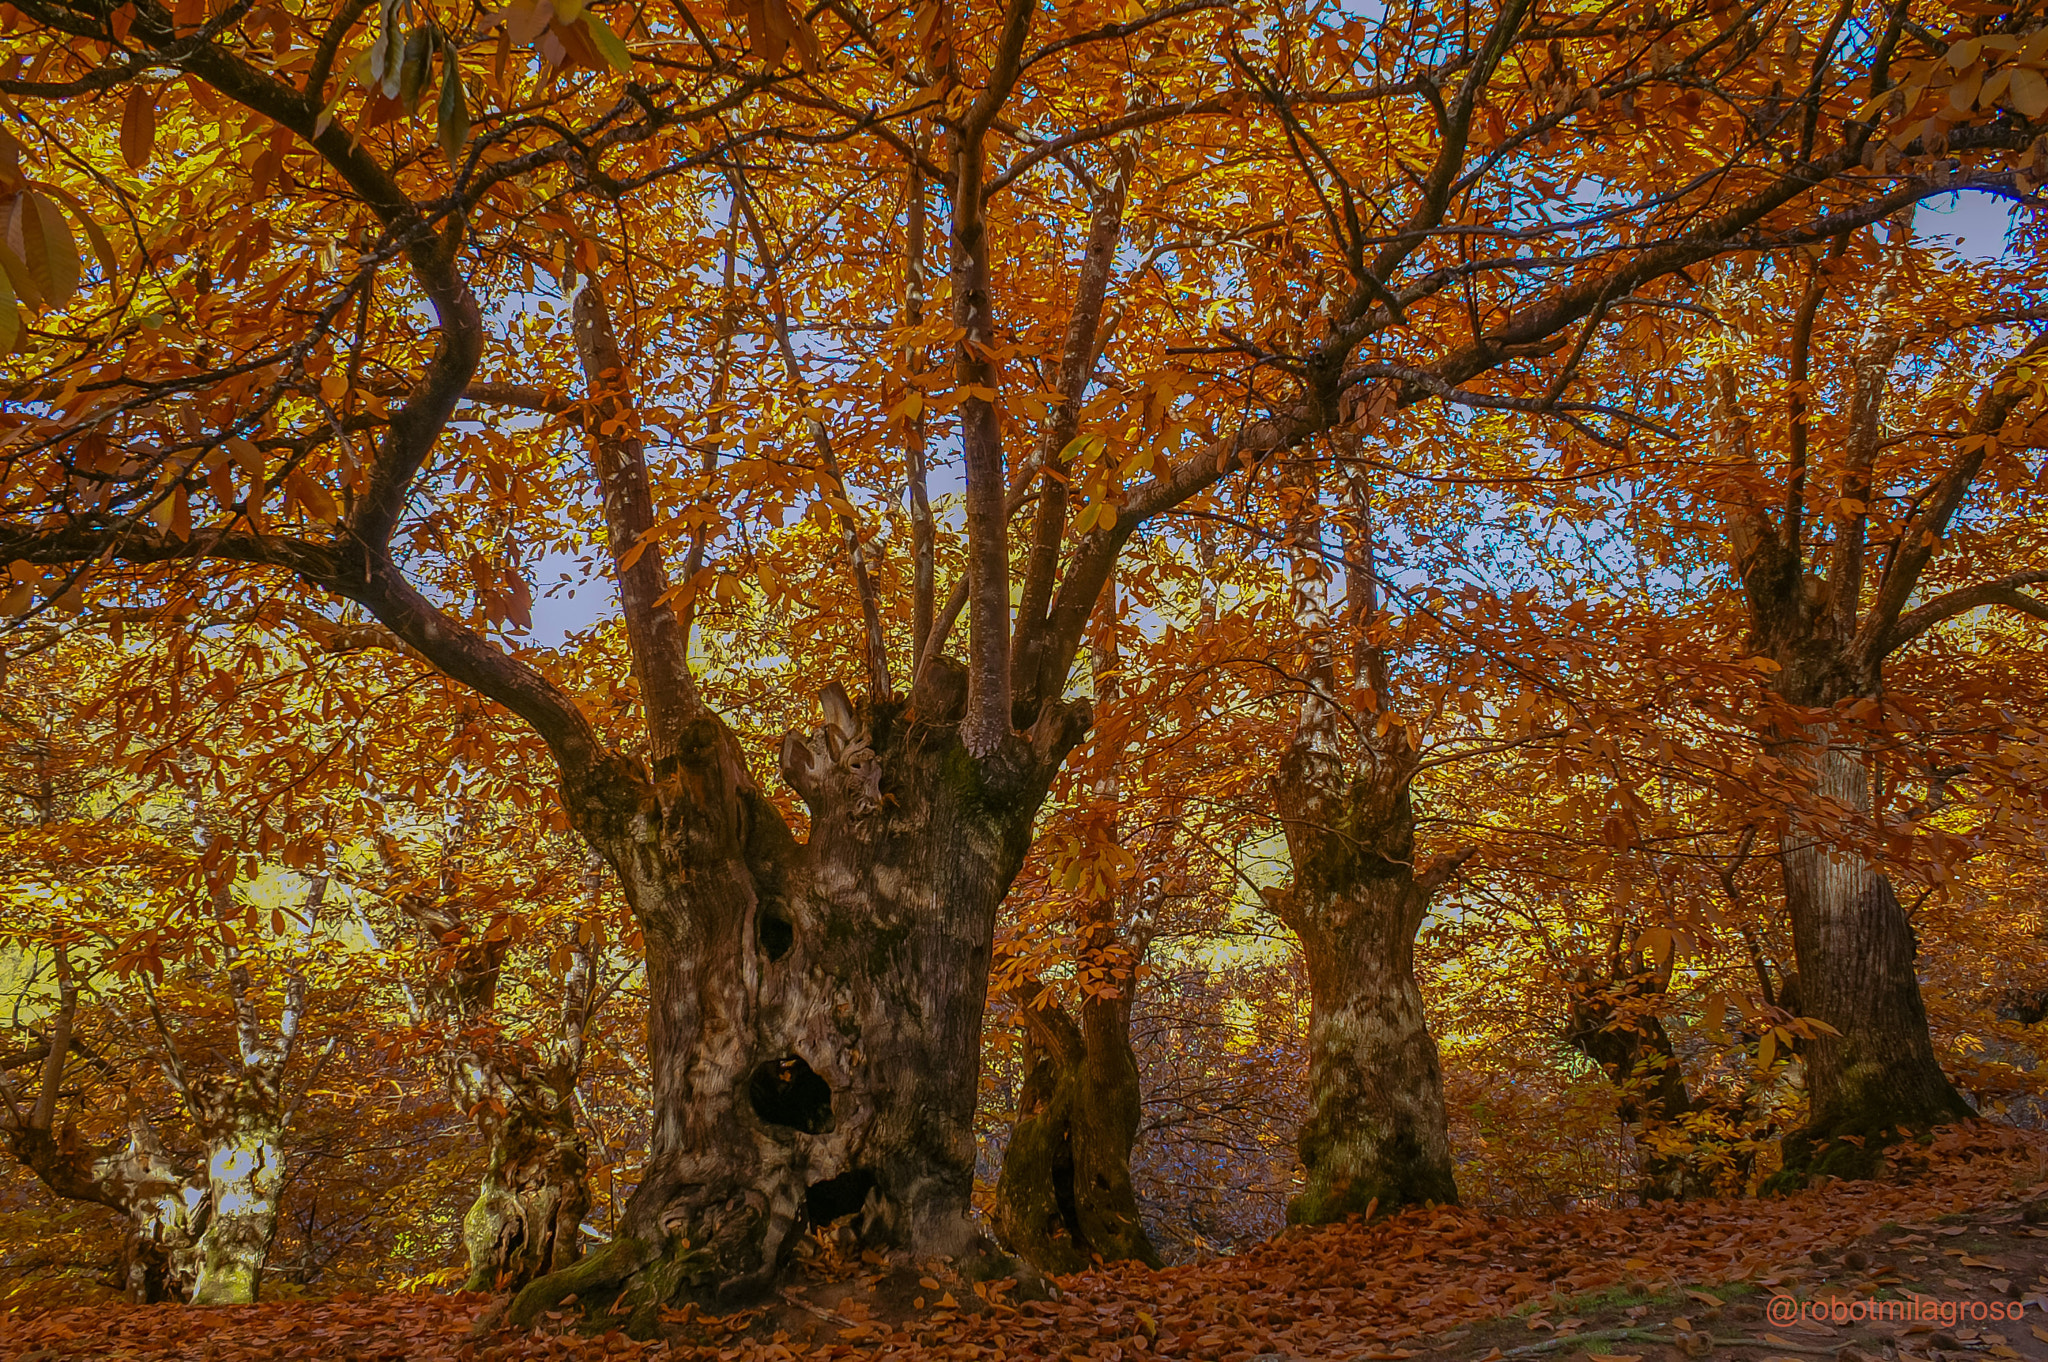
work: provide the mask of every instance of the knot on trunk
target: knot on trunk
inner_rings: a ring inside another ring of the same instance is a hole
[[[783,737],[780,764],[785,781],[803,798],[816,817],[839,810],[858,827],[881,810],[884,798],[881,788],[882,769],[869,727],[860,723],[844,688],[835,681],[819,693],[825,721],[807,739],[792,731]]]

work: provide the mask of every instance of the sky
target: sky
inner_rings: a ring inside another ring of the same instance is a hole
[[[537,588],[532,615],[532,629],[526,641],[539,647],[558,647],[570,634],[617,613],[617,598],[610,580],[582,578],[576,558],[570,555],[551,555],[536,562],[530,571]],[[1946,238],[1965,259],[1993,261],[2005,252],[2020,206],[1994,194],[1966,191],[1923,202],[1915,221],[1916,236]],[[565,574],[572,579],[572,586],[549,591]],[[934,494],[959,490],[934,480]]]

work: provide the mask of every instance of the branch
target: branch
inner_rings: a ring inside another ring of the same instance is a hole
[[[1046,666],[1047,624],[1067,521],[1068,485],[1064,452],[1077,435],[1081,407],[1094,376],[1101,344],[1100,323],[1121,235],[1130,178],[1136,164],[1135,150],[1127,144],[1117,150],[1115,171],[1093,206],[1088,241],[1076,275],[1075,297],[1063,346],[1058,381],[1059,401],[1045,419],[1034,461],[1040,492],[1017,614],[1011,664],[1012,702],[1026,711],[1027,725],[1044,697],[1057,694],[1066,672],[1065,661],[1056,662],[1057,676]]]
[[[1877,598],[1859,634],[1857,645],[1871,662],[1880,661],[1897,644],[1882,646],[1903,621],[1902,611],[1971,487],[1995,435],[2035,385],[2026,380],[2037,371],[2037,362],[2048,355],[2048,330],[2035,335],[1986,386],[1968,431],[1957,461],[1937,485],[1925,513],[1904,528],[1902,551],[1879,587]]]
[[[2019,588],[2048,582],[2048,570],[2032,570],[2014,574],[1996,581],[1978,584],[1953,590],[1903,615],[1883,638],[1879,656],[1887,656],[1944,621],[1982,606],[2002,606],[2039,619],[2048,620],[2048,603],[2024,593]]]
[[[593,462],[602,494],[610,549],[635,671],[642,686],[652,752],[657,762],[676,754],[686,724],[705,710],[688,666],[687,638],[668,603],[670,588],[660,545],[651,536],[654,523],[652,493],[642,442],[632,433],[638,421],[602,287],[594,275],[576,281],[573,308],[575,347],[588,386]]]

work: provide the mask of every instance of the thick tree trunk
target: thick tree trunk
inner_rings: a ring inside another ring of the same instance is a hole
[[[1346,570],[1345,625],[1356,708],[1342,724],[1336,696],[1337,676],[1322,557],[1322,512],[1313,475],[1304,468],[1292,477],[1296,505],[1290,515],[1291,603],[1302,631],[1308,659],[1298,721],[1272,784],[1294,874],[1289,888],[1271,894],[1272,909],[1300,938],[1310,983],[1310,1111],[1299,1138],[1306,1185],[1288,1206],[1292,1224],[1325,1223],[1414,1204],[1457,1202],[1440,1063],[1414,972],[1414,942],[1432,896],[1470,852],[1462,853],[1418,874],[1411,783],[1418,767],[1416,734],[1392,711],[1386,656],[1370,639],[1378,607],[1366,484],[1354,467],[1346,480],[1341,529]]]
[[[1133,1260],[1156,1267],[1162,1264],[1141,1223],[1128,1160],[1142,1117],[1139,1073],[1129,1041],[1127,1004],[1113,998],[1085,1001],[1079,1026],[1056,1002],[1022,1006],[1025,1034],[1025,1073],[1017,1115],[999,1177],[994,1212],[996,1231],[1008,1247],[1047,1273],[1073,1273],[1095,1262]]]
[[[479,1115],[479,1123],[489,1142],[489,1161],[476,1198],[463,1219],[463,1238],[471,1266],[466,1291],[514,1290],[543,1275],[568,1268],[581,1257],[581,1226],[590,1204],[586,1179],[588,1163],[582,1136],[567,1105],[538,1092],[515,1091],[503,1114]]]
[[[726,1298],[764,1287],[801,1226],[854,1215],[862,1241],[927,1257],[968,1255],[981,1247],[970,1208],[980,1036],[997,908],[1026,855],[1032,822],[1059,764],[1088,724],[1085,706],[1054,705],[1030,735],[1011,735],[979,760],[960,744],[967,678],[958,663],[932,658],[931,711],[917,715],[895,700],[854,710],[836,685],[824,693],[825,724],[808,738],[785,738],[781,771],[812,809],[810,839],[800,845],[751,782],[722,723],[700,711],[674,757],[658,763],[652,788],[623,777],[605,789],[571,793],[571,811],[616,868],[646,935],[655,1118],[646,1167],[614,1242],[573,1268],[533,1283],[513,1302],[508,1319],[523,1324],[568,1296],[619,1303],[641,1330],[653,1327],[653,1308],[679,1295]]]
[[[1299,738],[1285,758],[1275,787],[1295,875],[1291,888],[1275,896],[1274,909],[1301,940],[1310,983],[1310,1113],[1299,1138],[1306,1185],[1289,1206],[1290,1222],[1312,1224],[1414,1204],[1457,1201],[1438,1048],[1428,1029],[1413,965],[1414,941],[1432,894],[1453,866],[1443,865],[1418,877],[1414,865],[1414,815],[1407,783],[1413,762],[1389,761],[1350,779],[1335,759]]]
[[[208,1151],[207,1180],[212,1211],[199,1244],[200,1270],[190,1298],[194,1305],[251,1303],[256,1300],[264,1263],[275,1233],[285,1169],[282,1129],[276,1093],[265,1085],[213,1084],[197,1081],[188,1100]]]
[[[1799,972],[1800,1001],[1805,1013],[1833,1029],[1809,1040],[1802,1049],[1810,1101],[1809,1125],[1786,1143],[1786,1166],[1814,1173],[1864,1174],[1873,1167],[1887,1130],[1919,1130],[1974,1114],[1943,1072],[1934,1053],[1916,971],[1917,941],[1888,879],[1844,839],[1841,821],[1800,808],[1788,820],[1781,857]],[[1816,725],[1794,749],[1811,775],[1816,797],[1860,820],[1872,812],[1868,777],[1860,750],[1842,743],[1826,725]]]

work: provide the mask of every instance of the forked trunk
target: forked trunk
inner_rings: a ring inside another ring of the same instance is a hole
[[[1334,641],[1326,596],[1321,505],[1313,475],[1305,466],[1291,475],[1291,603],[1306,646],[1307,665],[1298,721],[1272,784],[1293,870],[1292,885],[1270,895],[1271,907],[1300,940],[1310,984],[1309,1113],[1298,1140],[1306,1182],[1287,1210],[1291,1224],[1325,1223],[1421,1203],[1457,1202],[1438,1049],[1428,1027],[1414,968],[1414,943],[1432,896],[1469,854],[1468,850],[1417,874],[1412,780],[1418,768],[1418,737],[1392,709],[1385,652],[1370,641],[1378,607],[1367,485],[1355,466],[1346,474],[1341,526],[1346,572],[1344,615],[1353,696],[1362,702],[1340,723]]]
[[[892,700],[854,711],[837,685],[824,692],[825,724],[809,738],[785,738],[781,771],[812,809],[810,839],[799,845],[750,781],[722,724],[701,712],[675,759],[660,764],[639,808],[622,806],[623,781],[584,805],[584,827],[615,865],[646,936],[655,1117],[646,1167],[614,1244],[522,1291],[507,1318],[520,1325],[574,1293],[585,1303],[614,1301],[644,1333],[659,1305],[680,1295],[703,1299],[762,1290],[802,1226],[852,1216],[863,1244],[956,1259],[981,1249],[970,1208],[980,1038],[997,907],[1027,852],[1031,825],[1060,761],[1086,728],[1086,707],[1054,705],[1030,736],[1012,735],[979,760],[960,744],[965,672],[949,659],[933,659],[944,699],[923,716]]]
[[[1974,1114],[1944,1074],[1934,1053],[1916,971],[1917,941],[1888,879],[1843,838],[1839,820],[1826,820],[1805,809],[1795,809],[1788,820],[1781,856],[1804,1012],[1830,1028],[1803,1045],[1811,1110],[1807,1127],[1786,1142],[1786,1167],[1852,1176],[1871,1171],[1888,1130],[1922,1130]],[[1796,750],[1813,779],[1816,795],[1856,817],[1868,818],[1871,808],[1868,776],[1860,753],[1822,725],[1811,728]]]
[[[999,1177],[994,1214],[996,1230],[1006,1245],[1045,1272],[1072,1274],[1094,1262],[1134,1260],[1156,1267],[1162,1264],[1142,1225],[1130,1171],[1130,1154],[1142,1117],[1139,1073],[1129,1041],[1126,1005],[1113,998],[1085,1001],[1079,1026],[1056,1002],[1024,1005],[1025,1070],[1018,1111]]]

